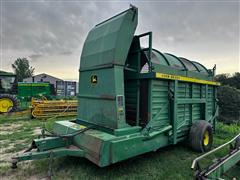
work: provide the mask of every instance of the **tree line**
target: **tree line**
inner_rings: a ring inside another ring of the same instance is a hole
[[[228,74],[220,74],[215,77],[215,80],[221,83],[221,85],[218,89],[217,98],[218,98],[219,110],[219,120],[224,122],[228,124],[233,123],[235,123],[240,124],[240,73],[238,72],[237,72],[232,75]]]

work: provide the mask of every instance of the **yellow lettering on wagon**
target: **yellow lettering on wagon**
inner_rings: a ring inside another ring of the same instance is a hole
[[[175,80],[189,82],[202,84],[206,84],[219,86],[220,84],[219,82],[204,80],[199,79],[195,78],[180,76],[172,75],[168,74],[160,73],[157,72],[156,74],[156,78],[165,79]]]

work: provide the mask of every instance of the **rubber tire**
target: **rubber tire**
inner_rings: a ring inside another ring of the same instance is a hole
[[[4,95],[0,95],[0,100],[2,98],[6,98],[11,99],[12,103],[13,101],[13,106],[11,110],[8,112],[7,113],[15,112],[16,111],[18,106],[18,102],[15,96],[6,94],[2,94]]]
[[[213,132],[212,125],[206,121],[204,120],[200,120],[196,122],[192,125],[192,126],[190,130],[189,137],[189,144],[191,148],[195,151],[200,152],[206,152],[211,150],[213,142]],[[209,134],[209,142],[207,146],[203,144],[204,140],[204,134],[207,130]]]

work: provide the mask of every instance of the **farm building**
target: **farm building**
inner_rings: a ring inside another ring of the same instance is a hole
[[[26,78],[22,81],[25,82],[46,82],[52,84],[53,84],[56,94],[60,96],[75,96],[77,92],[77,83],[74,81],[65,81],[59,78],[50,75],[48,74],[42,73],[37,75],[36,75],[32,77]]]
[[[56,82],[59,81],[64,81],[61,79],[50,75],[48,74],[43,73],[36,75],[32,77],[26,78],[22,81],[25,82],[47,82],[54,85],[55,90],[56,88]]]

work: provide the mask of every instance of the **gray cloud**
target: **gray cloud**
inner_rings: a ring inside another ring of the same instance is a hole
[[[73,54],[73,52],[71,51],[65,51],[58,54],[62,55],[66,55],[65,56]]]
[[[29,55],[29,58],[33,60],[36,60],[44,56],[40,54],[31,54],[33,55]]]
[[[38,60],[39,64],[44,61],[47,64],[58,62],[57,56],[69,56],[68,61],[74,69],[79,62],[79,58],[82,46],[89,30],[96,24],[128,8],[131,2],[116,2],[112,1],[106,2],[61,2],[41,1],[33,2],[19,2],[3,1],[2,13],[3,36],[1,37],[3,54],[5,58],[18,56],[17,52],[26,52],[28,57],[33,60]],[[204,63],[208,63],[210,58],[214,58],[218,60],[222,57],[231,59],[235,67],[239,60],[239,2],[187,2],[183,3],[177,2],[154,2],[134,1],[134,3],[139,9],[139,22],[136,34],[148,31],[153,31],[153,45],[161,51],[177,53],[177,55],[192,58],[202,58]],[[16,54],[11,55],[7,52],[14,52],[15,50]],[[65,62],[63,57],[62,63]]]
[[[104,6],[98,3],[82,3],[46,2],[22,3],[10,2],[3,2],[3,48],[22,49],[32,50],[34,53],[55,54],[72,50],[74,50],[81,45],[88,31],[104,13],[100,13],[100,15],[96,12],[104,12],[104,8],[108,8],[108,4],[104,4]]]

